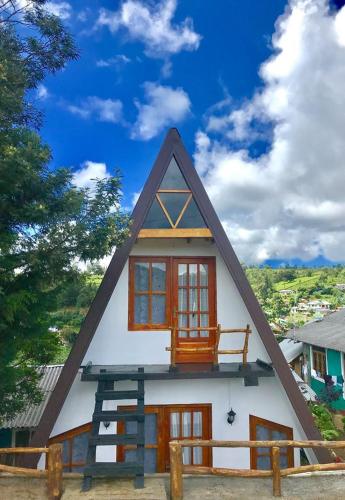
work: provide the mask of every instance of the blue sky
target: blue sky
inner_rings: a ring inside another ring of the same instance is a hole
[[[124,206],[131,206],[134,195],[141,189],[168,128],[177,126],[236,249],[243,260],[258,263],[271,259],[301,259],[307,261],[321,255],[332,261],[344,260],[341,247],[345,237],[345,209],[339,187],[345,175],[340,163],[345,149],[337,132],[343,121],[339,110],[345,98],[341,96],[340,80],[345,70],[345,44],[341,34],[345,25],[345,9],[330,10],[327,0],[215,0],[182,0],[60,1],[48,2],[48,9],[60,15],[74,36],[80,51],[80,60],[68,64],[64,71],[48,78],[38,90],[37,100],[45,115],[42,135],[53,150],[52,166],[70,166],[76,171],[76,182],[84,186],[92,175],[110,175],[117,167],[123,172]],[[320,187],[330,182],[330,175],[323,179],[325,164],[334,169],[333,182],[320,194]],[[329,136],[315,127],[316,122],[329,128]],[[322,161],[325,147],[332,151]],[[305,137],[303,149],[300,137]]]

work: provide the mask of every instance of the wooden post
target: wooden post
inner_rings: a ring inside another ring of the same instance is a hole
[[[59,500],[61,497],[63,492],[62,487],[62,444],[53,444],[49,446],[49,450],[47,456],[48,463],[47,478],[48,496],[49,500]]]
[[[280,464],[280,448],[276,446],[272,447],[272,461],[273,483],[273,496],[277,497],[281,497],[281,485]]]
[[[182,455],[182,448],[180,444],[176,443],[169,443],[170,451],[170,494],[172,500],[183,500],[183,487],[182,470],[183,466]]]
[[[250,331],[250,326],[248,323],[247,326],[246,330],[245,339],[243,353],[243,365],[245,365],[247,364],[248,346],[249,337]]]
[[[219,345],[221,332],[221,326],[219,323],[217,326],[216,333],[215,331],[216,336],[214,348],[214,358],[213,363],[214,367],[217,367],[219,363],[218,356]]]
[[[176,368],[176,330],[174,325],[171,330],[171,364],[172,368]]]

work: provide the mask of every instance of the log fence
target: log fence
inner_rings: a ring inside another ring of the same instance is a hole
[[[60,500],[63,491],[62,486],[62,444],[53,444],[46,448],[32,448],[28,447],[6,448],[0,448],[0,455],[11,454],[46,454],[47,460],[47,469],[36,469],[23,467],[19,467],[0,464],[0,473],[3,472],[13,474],[18,474],[26,476],[39,478],[46,477],[47,479],[47,488],[49,500]]]
[[[273,496],[277,497],[281,497],[281,478],[289,475],[317,471],[328,471],[345,470],[345,463],[313,464],[295,467],[281,469],[280,464],[280,449],[289,447],[296,448],[314,448],[319,447],[331,449],[336,449],[345,448],[345,441],[297,441],[291,440],[269,441],[226,441],[204,440],[182,440],[169,442],[170,452],[170,491],[172,500],[183,500],[183,474],[202,475],[215,475],[231,477],[272,477],[273,483]],[[271,448],[272,470],[236,469],[213,467],[209,467],[194,465],[183,465],[182,447],[198,447],[259,448]]]

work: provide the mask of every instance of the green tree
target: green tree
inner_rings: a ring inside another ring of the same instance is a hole
[[[39,377],[33,366],[51,362],[59,349],[59,337],[52,329],[50,311],[56,309],[56,299],[59,292],[74,271],[71,264],[77,260],[92,261],[110,253],[114,246],[120,245],[128,233],[128,216],[120,211],[121,178],[118,173],[114,178],[96,180],[94,190],[75,188],[72,172],[64,168],[53,171],[49,168],[51,153],[48,146],[43,143],[37,132],[41,117],[30,101],[31,92],[47,74],[56,72],[77,55],[73,40],[57,17],[46,12],[43,0],[34,0],[28,8],[22,8],[20,3],[5,0],[0,7],[0,401],[0,419],[9,418],[25,408],[26,404],[40,401],[41,395],[36,383]]]

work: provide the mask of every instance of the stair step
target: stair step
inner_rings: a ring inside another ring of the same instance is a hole
[[[84,471],[84,476],[107,476],[118,477],[132,475],[143,474],[143,466],[135,462],[96,462],[96,463],[85,466]]]
[[[108,391],[96,392],[96,399],[97,401],[104,400],[113,400],[134,399],[143,399],[145,395],[141,392],[136,390],[118,391],[110,390]]]
[[[100,435],[93,437],[92,435],[89,439],[89,446],[114,445],[144,445],[144,439],[140,438],[140,434],[115,434],[111,435]]]
[[[137,422],[144,421],[145,417],[143,413],[135,412],[103,411],[101,412],[95,412],[93,415],[93,422],[117,421],[121,420],[132,421],[139,421]]]

